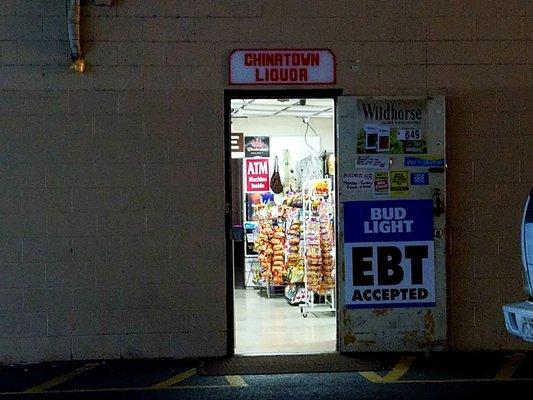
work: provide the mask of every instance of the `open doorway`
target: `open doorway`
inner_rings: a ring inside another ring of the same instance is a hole
[[[336,230],[335,143],[334,98],[302,97],[280,97],[276,95],[271,98],[244,96],[231,98],[230,137],[231,158],[228,172],[231,180],[232,265],[234,279],[232,284],[234,332],[234,353],[246,355],[261,354],[303,354],[333,352],[337,350],[336,299]]]

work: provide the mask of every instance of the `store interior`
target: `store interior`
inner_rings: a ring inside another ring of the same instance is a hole
[[[234,271],[235,353],[248,355],[261,354],[307,354],[336,351],[336,326],[335,303],[336,296],[335,207],[335,178],[334,99],[297,98],[293,99],[231,99],[231,137],[232,227]]]

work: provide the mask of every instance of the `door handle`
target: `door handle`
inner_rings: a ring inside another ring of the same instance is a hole
[[[434,203],[433,212],[436,217],[440,217],[445,211],[444,207],[443,202],[441,199],[441,190],[438,188],[434,188],[433,191],[433,197]]]

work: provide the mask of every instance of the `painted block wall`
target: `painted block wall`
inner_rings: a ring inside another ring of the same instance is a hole
[[[443,94],[447,96],[449,181],[448,228],[449,241],[450,345],[455,350],[528,348],[505,333],[500,304],[524,299],[518,244],[520,209],[533,181],[532,71],[533,5],[524,0],[422,1],[363,1],[231,0],[118,0],[113,7],[95,7],[89,0],[83,8],[83,43],[89,66],[83,77],[69,71],[65,0],[1,0],[0,13],[0,362],[132,357],[174,357],[219,356],[226,352],[223,137],[223,91],[227,86],[227,54],[236,47],[328,47],[338,56],[338,85],[349,95]]]

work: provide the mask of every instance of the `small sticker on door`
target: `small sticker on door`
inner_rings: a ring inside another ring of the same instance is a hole
[[[374,196],[378,197],[383,196],[387,196],[390,194],[389,189],[389,173],[387,172],[376,171],[375,173],[374,171]]]
[[[410,176],[410,184],[413,185],[428,185],[429,183],[429,173],[411,173]]]
[[[396,196],[406,196],[409,192],[409,171],[390,171],[390,189],[391,195]]]

